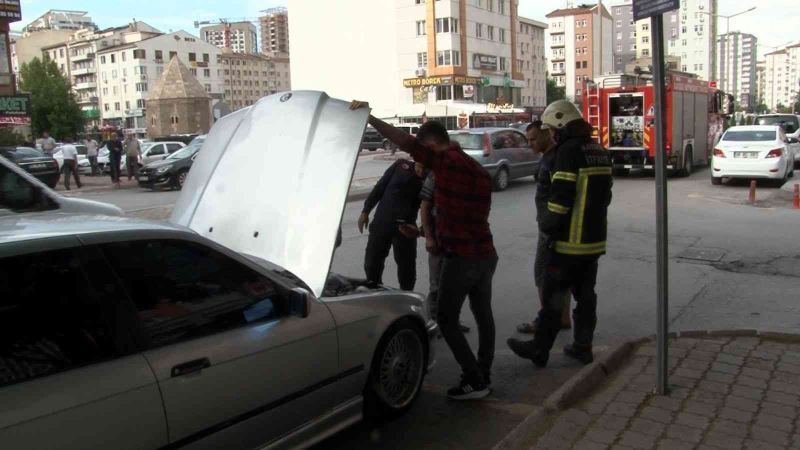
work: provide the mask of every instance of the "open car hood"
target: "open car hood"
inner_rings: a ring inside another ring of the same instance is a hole
[[[330,268],[337,234],[368,116],[368,109],[350,111],[348,102],[332,99],[322,92],[297,91],[266,96],[254,105],[225,116],[214,125],[191,169],[169,221],[188,228],[235,251],[261,258],[285,268],[303,280],[317,297],[321,296]]]

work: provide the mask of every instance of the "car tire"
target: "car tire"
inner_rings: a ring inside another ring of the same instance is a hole
[[[711,184],[714,185],[722,185],[722,177],[716,177],[712,176],[711,179]]]
[[[500,167],[496,175],[495,174],[494,185],[495,191],[499,192],[504,191],[508,187],[510,179],[509,170],[505,167]]]
[[[188,175],[188,169],[182,169],[175,175],[174,180],[174,187],[179,190],[181,190],[185,182],[186,178]]]
[[[364,416],[372,420],[390,419],[401,415],[409,410],[419,395],[425,375],[428,357],[427,338],[421,326],[409,318],[404,318],[392,325],[383,335],[376,349],[364,394]]]
[[[678,176],[683,177],[687,177],[691,175],[694,169],[693,154],[692,147],[689,145],[684,153],[683,164],[682,168],[678,172]]]
[[[382,148],[386,151],[391,151],[393,146],[393,145],[390,141],[386,140],[385,140],[382,145]]]

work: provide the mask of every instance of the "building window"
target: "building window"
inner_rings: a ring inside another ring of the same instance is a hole
[[[106,112],[110,111],[110,105],[107,103],[105,103],[104,106],[104,111],[106,111]]]
[[[500,71],[507,71],[508,68],[507,63],[507,59],[504,57],[500,57],[499,60],[499,65]]]
[[[116,62],[116,59],[114,54],[111,54],[110,57],[110,63],[112,63],[112,64]]]
[[[588,65],[587,61],[582,61],[582,68],[585,69],[589,66]]]
[[[203,55],[203,62],[208,63],[209,63],[210,59],[210,58],[209,54],[205,53]]]
[[[460,55],[460,51],[454,50],[446,50],[442,51],[437,51],[437,66],[451,66],[449,65],[457,66],[461,65]]]
[[[119,111],[121,110],[121,106],[119,102],[115,102],[114,107],[115,107],[115,111]]]
[[[449,85],[445,86],[436,86],[436,100],[453,100],[452,90],[452,86]]]
[[[651,54],[650,53],[649,49],[642,49],[642,56],[647,57]]]
[[[440,18],[435,21],[436,29],[436,33],[458,33],[458,19],[452,18]]]
[[[505,14],[505,0],[498,0],[498,11],[501,15],[504,14]]]
[[[482,38],[483,36],[483,24],[479,23],[476,23],[476,25],[475,34],[477,38]]]
[[[646,36],[646,35],[642,37],[642,42],[645,43],[649,43],[649,36]]]
[[[501,43],[505,43],[506,41],[506,30],[502,28],[500,28],[499,31],[499,40]]]
[[[645,31],[649,31],[649,24],[645,24],[647,23],[643,24],[642,25],[642,30]]]
[[[147,92],[148,90],[148,88],[147,83],[145,83],[139,82],[141,83],[136,83],[136,91],[139,92]]]
[[[155,50],[155,60],[158,61],[162,61],[163,59],[163,54],[161,50]]]
[[[581,67],[581,63],[580,61],[576,61],[576,69],[580,69]]]
[[[487,37],[488,39],[493,41],[494,39],[494,28],[493,26],[487,25]]]
[[[621,52],[622,50],[622,46],[623,45],[619,44],[617,46],[617,52]]]
[[[146,53],[144,49],[136,49],[133,51],[133,55],[134,59],[145,59],[145,57]]]
[[[422,20],[423,21],[416,21],[416,35],[419,36],[426,35],[426,21]]]
[[[145,100],[143,99],[137,99],[137,108],[139,108],[143,109],[145,106]]]
[[[493,11],[494,9],[494,0],[486,0],[486,9],[489,11]]]
[[[170,51],[169,54],[169,59],[171,60],[178,55],[176,51]]]
[[[417,67],[421,68],[425,68],[429,65],[428,64],[427,52],[419,52],[421,53],[417,53]]]
[[[188,60],[191,62],[196,62],[196,53],[194,53],[190,52],[188,55]]]

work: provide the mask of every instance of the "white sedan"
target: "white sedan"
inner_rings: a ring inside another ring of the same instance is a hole
[[[728,129],[714,148],[712,164],[712,184],[718,185],[722,183],[723,178],[744,178],[748,179],[759,178],[778,180],[785,180],[794,174],[794,147],[799,145],[796,138],[788,138],[780,126],[772,125],[755,125],[753,126],[735,126]]]

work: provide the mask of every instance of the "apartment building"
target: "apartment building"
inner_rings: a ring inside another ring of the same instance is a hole
[[[221,49],[225,49],[227,44],[232,51],[238,53],[247,53],[249,54],[258,52],[258,35],[256,27],[252,22],[235,22],[233,23],[224,23],[215,25],[205,26],[200,29],[200,36],[202,40],[211,44]],[[229,34],[229,43],[226,43],[226,33]]]
[[[279,92],[291,90],[289,60],[288,55],[278,56],[269,56],[257,54],[247,54],[228,52],[223,52],[221,56],[221,65],[223,69],[224,95],[224,100],[233,111],[252,105],[264,96]]]
[[[788,108],[794,104],[800,91],[800,42],[776,50],[765,55],[764,90],[763,101],[771,111],[776,111],[782,108]]]
[[[522,111],[522,90],[526,85],[526,78],[519,70],[519,26],[516,0],[344,0],[336,2],[313,2],[289,0],[289,8],[292,12],[292,89],[322,89],[334,97],[370,100],[375,115],[403,121],[420,120],[421,116],[441,118],[449,128],[456,128],[456,118],[466,115],[504,111]],[[348,33],[335,33],[316,38],[332,22]],[[343,75],[333,76],[322,68],[333,68]]]
[[[716,27],[717,0],[680,0],[680,9],[664,14],[664,45],[668,56],[679,59],[678,70],[695,74],[706,80],[713,80],[717,77],[715,69]],[[632,0],[623,0],[612,6],[611,10],[614,21],[614,37],[612,46],[614,53],[614,71],[619,72],[635,60],[651,58],[653,36],[650,29],[650,19],[633,22]]]
[[[762,104],[765,104],[766,80],[766,60],[756,61],[756,96],[757,98],[756,103],[756,107]],[[761,112],[760,110],[755,112]]]
[[[97,63],[98,85],[102,117],[105,124],[112,124],[144,136],[146,129],[145,113],[146,103],[149,93],[149,85],[159,79],[173,56],[177,56],[179,60],[189,68],[189,72],[201,83],[212,99],[212,104],[222,98],[224,90],[221,56],[222,50],[184,31],[158,35],[133,42],[126,42],[97,51]]]
[[[754,35],[740,32],[731,32],[717,37],[717,66],[716,77],[719,89],[734,96],[737,105],[751,112],[757,103],[757,69],[756,65],[757,55],[757,39]]]
[[[548,14],[548,37],[549,73],[558,86],[564,87],[568,99],[577,102],[581,100],[583,82],[613,70],[613,56],[611,48],[613,25],[612,18],[605,6],[591,5],[583,5],[579,7],[556,10]]]
[[[36,32],[47,30],[64,30],[73,32],[85,28],[95,29],[96,27],[91,18],[86,11],[59,10],[49,10],[28,24],[23,29],[23,36]]]
[[[522,17],[519,17],[518,42],[518,71],[525,77],[525,82],[521,92],[521,106],[534,108],[540,110],[546,106],[546,85],[547,63],[545,48],[545,35],[547,27],[546,23]]]
[[[283,7],[277,7],[262,11],[263,15],[259,19],[261,30],[262,51],[265,53],[289,53],[289,26],[288,9]],[[347,10],[343,8],[336,15],[350,14],[363,20],[366,16],[362,14],[352,14],[352,10]],[[309,2],[309,7],[316,6],[318,2]],[[319,29],[314,36],[319,39]],[[326,35],[323,39],[327,39],[331,35]]]

